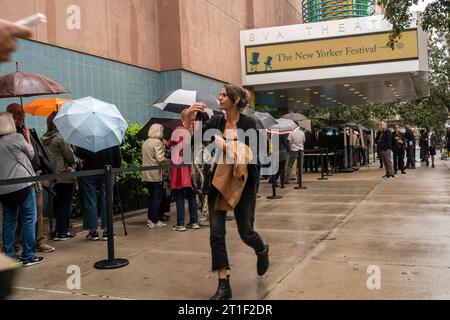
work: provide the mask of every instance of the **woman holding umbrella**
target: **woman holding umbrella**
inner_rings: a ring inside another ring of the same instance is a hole
[[[265,274],[269,267],[269,248],[254,229],[254,225],[256,198],[256,188],[258,181],[258,172],[255,164],[247,164],[248,177],[234,212],[239,233],[243,241],[254,250],[257,256],[257,273],[261,276]],[[209,195],[210,237],[210,242],[212,254],[212,270],[218,272],[219,284],[217,291],[210,299],[215,300],[228,300],[233,296],[230,285],[228,271],[230,267],[225,241],[226,227],[226,211],[216,210],[216,201],[219,196],[218,191],[214,186]],[[240,113],[248,104],[244,88],[226,83],[221,90],[219,100],[221,108],[225,114],[214,116],[204,124],[203,130],[217,129],[226,134],[225,140],[236,141],[238,128],[245,131],[251,129],[256,130],[255,120]],[[196,113],[204,111],[205,105],[195,104],[184,111],[186,120],[185,128],[191,131],[191,119]],[[215,143],[225,151],[228,145],[222,137],[216,136]],[[216,168],[214,176],[218,173]],[[246,141],[247,147],[250,142]]]

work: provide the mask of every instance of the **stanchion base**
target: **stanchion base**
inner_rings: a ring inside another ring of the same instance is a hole
[[[94,264],[94,268],[102,270],[108,270],[122,268],[129,265],[129,261],[125,259],[115,259],[113,260],[104,260],[97,262]]]
[[[293,188],[296,190],[305,190],[309,188],[306,187],[301,186],[303,187],[301,187],[297,186]]]
[[[353,173],[354,171],[354,170],[350,168],[346,168],[346,169],[339,170],[339,173]]]
[[[317,178],[317,180],[321,181],[325,181],[329,179],[327,178]]]
[[[283,197],[281,196],[268,196],[267,199],[272,200],[276,200],[283,199]]]

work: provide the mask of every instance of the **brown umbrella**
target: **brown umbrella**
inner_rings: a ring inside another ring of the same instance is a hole
[[[25,97],[59,94],[68,92],[62,85],[49,78],[42,75],[31,73],[25,73],[18,71],[18,64],[16,72],[0,76],[0,98]]]

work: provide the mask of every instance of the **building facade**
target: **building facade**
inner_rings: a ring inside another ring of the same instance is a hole
[[[129,123],[143,123],[153,116],[165,116],[150,106],[157,98],[168,91],[180,88],[202,90],[216,95],[223,82],[241,83],[240,54],[240,30],[261,28],[301,23],[301,1],[294,0],[75,0],[0,0],[0,19],[15,21],[39,12],[46,14],[48,23],[34,27],[34,39],[21,41],[11,63],[0,65],[0,73],[15,72],[15,61],[19,62],[20,71],[44,74],[64,85],[70,92],[66,97],[74,99],[91,96],[116,104]],[[28,117],[28,125],[42,129],[45,125],[45,119]],[[0,100],[0,110],[4,109],[13,99]]]
[[[375,14],[376,10],[376,0],[302,0],[303,22],[306,23],[344,19],[371,16]]]

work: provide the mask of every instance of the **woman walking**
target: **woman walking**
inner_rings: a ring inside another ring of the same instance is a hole
[[[218,172],[222,173],[219,163],[213,175],[213,187],[208,199],[210,222],[210,241],[212,256],[212,270],[218,273],[219,283],[217,291],[210,299],[215,300],[229,300],[232,296],[228,272],[230,268],[225,240],[226,228],[226,217],[227,211],[223,210],[219,204],[219,200],[225,196],[218,190],[215,183],[220,178]],[[238,231],[243,241],[254,250],[257,257],[257,273],[261,276],[265,274],[269,267],[269,248],[254,229],[256,198],[256,188],[258,181],[258,172],[255,164],[244,165],[248,177],[242,190],[239,194],[239,199],[232,199],[237,203],[234,210]],[[225,114],[214,116],[204,124],[203,130],[216,129],[223,133],[223,138],[215,135],[215,143],[225,151],[238,138],[237,130],[256,130],[255,120],[240,113],[248,104],[244,89],[235,85],[227,84],[221,89],[219,99],[221,108]],[[185,128],[191,131],[191,119],[198,112],[204,112],[205,105],[196,104],[185,111],[186,120]],[[249,146],[249,141],[245,141],[245,145]]]

